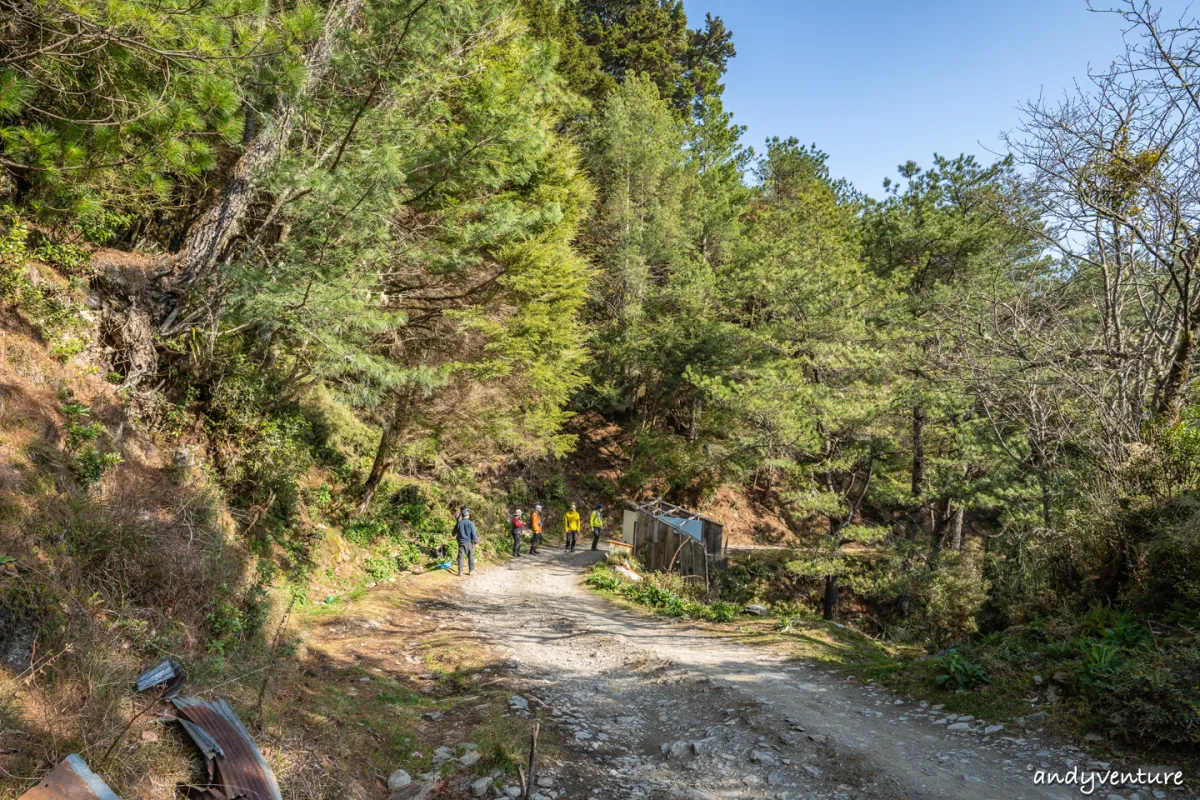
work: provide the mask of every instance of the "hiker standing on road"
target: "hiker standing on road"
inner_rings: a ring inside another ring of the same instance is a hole
[[[516,509],[510,522],[513,541],[513,553],[514,557],[521,557],[520,549],[522,533],[525,523],[522,518],[522,509]]]
[[[543,529],[542,506],[539,504],[534,507],[530,520],[531,541],[530,554],[537,554],[539,545],[543,537]]]
[[[603,523],[602,512],[604,508],[602,504],[597,504],[596,508],[591,512],[589,523],[593,536],[593,540],[591,550],[595,551],[598,550],[598,544],[602,533]]]
[[[564,549],[574,552],[576,545],[576,539],[579,532],[581,523],[580,516],[576,508],[576,504],[572,503],[569,510],[564,516],[564,524],[565,542]]]
[[[463,574],[464,555],[468,562],[469,575],[473,573],[475,567],[474,550],[478,540],[478,536],[476,528],[470,517],[469,509],[462,508],[456,516],[458,520],[455,526],[454,531],[458,546],[457,559],[458,576]]]

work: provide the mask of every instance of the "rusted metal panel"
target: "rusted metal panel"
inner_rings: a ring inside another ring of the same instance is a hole
[[[248,732],[227,700],[222,699],[209,703],[197,698],[177,698],[171,700],[181,718],[192,724],[184,727],[205,755],[210,775],[210,787],[198,787],[193,793],[194,797],[218,800],[283,800],[272,771]],[[193,735],[197,729],[207,735],[208,739],[203,741]]]
[[[72,754],[41,779],[38,784],[20,796],[19,800],[121,800],[107,784],[92,772],[80,756]]]

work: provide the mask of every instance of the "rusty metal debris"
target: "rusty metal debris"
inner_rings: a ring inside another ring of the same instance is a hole
[[[209,786],[187,788],[188,796],[200,800],[283,800],[271,769],[249,733],[227,700],[221,699],[211,703],[195,698],[174,697],[170,702],[176,709],[185,730],[204,754],[209,776]]]
[[[144,692],[155,687],[163,687],[163,699],[169,699],[177,695],[183,686],[185,675],[182,667],[170,659],[164,659],[138,677],[137,682],[137,692]]]
[[[107,784],[92,772],[80,756],[73,753],[41,779],[38,784],[20,796],[17,800],[121,800]]]

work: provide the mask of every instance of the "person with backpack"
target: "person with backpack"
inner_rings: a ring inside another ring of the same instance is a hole
[[[458,546],[457,561],[458,576],[463,575],[463,568],[464,556],[467,560],[469,569],[468,575],[473,574],[475,566],[474,555],[474,550],[478,540],[478,536],[476,528],[470,517],[469,509],[463,508],[458,515],[458,520],[455,526],[454,531]]]
[[[593,536],[593,541],[591,550],[595,551],[598,550],[598,544],[602,533],[603,523],[602,512],[604,508],[602,504],[597,504],[596,508],[591,512],[589,523]]]
[[[522,509],[516,509],[510,521],[511,531],[513,542],[513,553],[514,557],[521,557],[520,549],[522,533],[525,523],[522,518]]]
[[[577,537],[580,530],[581,520],[575,504],[571,503],[570,509],[564,516],[564,524],[565,542],[564,549],[573,552],[575,551]]]
[[[531,544],[529,551],[531,555],[537,554],[539,545],[543,537],[543,529],[542,506],[539,504],[535,506],[530,518]]]

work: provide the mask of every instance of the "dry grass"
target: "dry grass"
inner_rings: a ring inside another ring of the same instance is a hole
[[[174,797],[177,784],[198,780],[203,770],[193,747],[174,725],[163,725],[132,685],[137,673],[167,654],[188,668],[187,694],[229,697],[255,736],[289,800],[346,800],[382,797],[385,776],[400,766],[415,775],[431,769],[430,754],[437,746],[475,739],[487,752],[478,769],[510,768],[529,723],[507,715],[506,701],[514,688],[470,631],[445,627],[444,595],[455,588],[444,572],[402,577],[368,589],[362,563],[368,553],[305,517],[300,524],[317,541],[309,597],[339,596],[335,603],[295,608],[272,650],[272,640],[285,610],[285,590],[274,593],[269,621],[257,632],[214,648],[211,615],[223,600],[236,603],[252,580],[255,559],[237,533],[247,520],[230,513],[202,464],[182,472],[172,465],[170,446],[127,420],[116,390],[81,359],[63,364],[15,316],[0,316],[0,554],[15,558],[14,569],[0,568],[0,609],[16,610],[7,623],[0,613],[0,653],[20,651],[21,635],[33,642],[31,664],[0,665],[0,800],[15,798],[69,753],[78,753],[126,800]],[[91,487],[81,486],[71,473],[62,405],[66,396],[89,407],[125,461]],[[422,716],[435,710],[443,715],[436,723]]]

